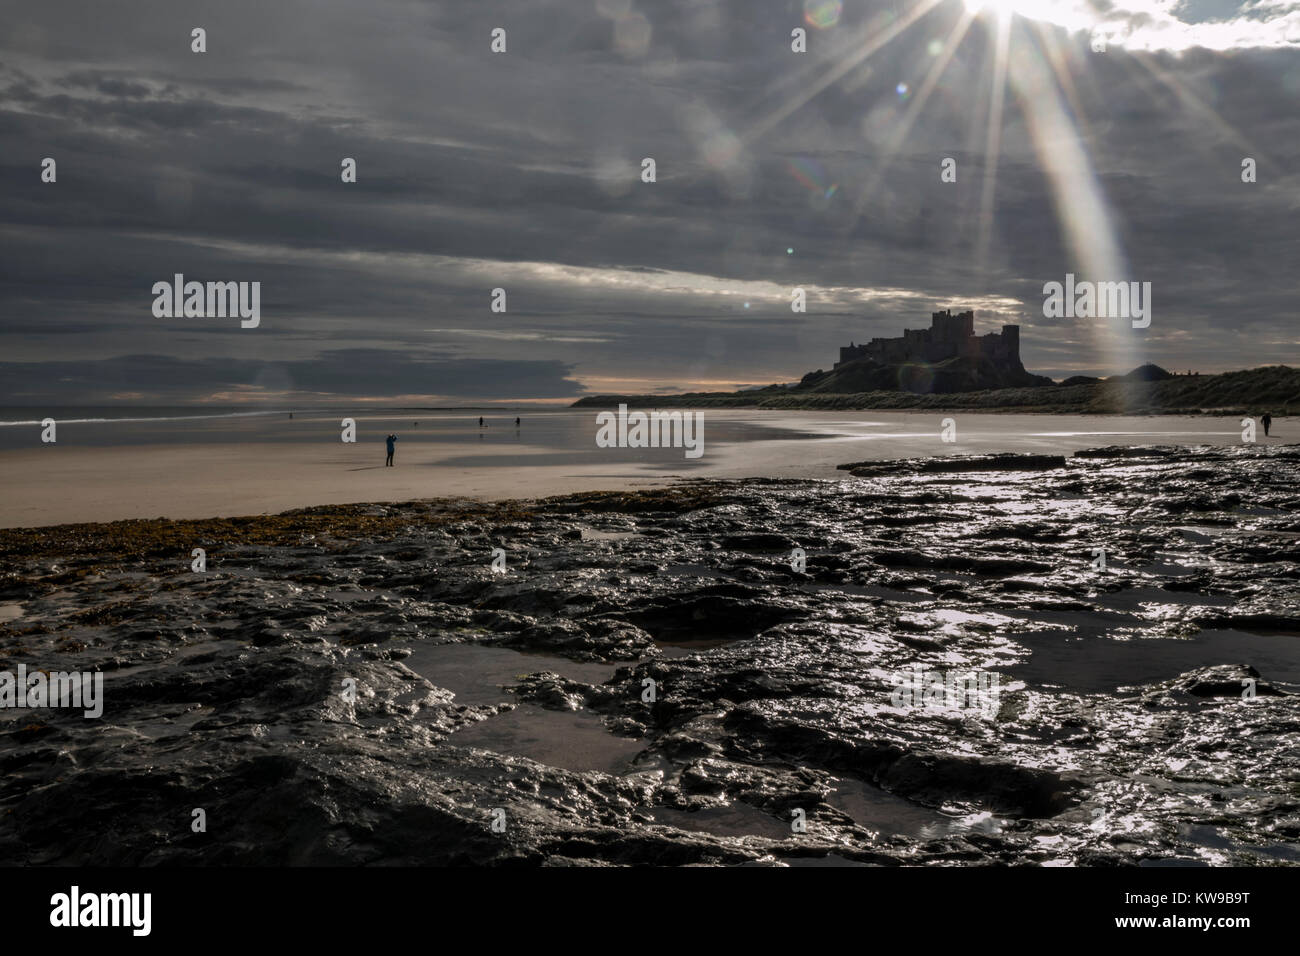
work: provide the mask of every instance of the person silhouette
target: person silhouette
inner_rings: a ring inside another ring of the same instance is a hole
[[[479,426],[480,428],[484,427],[484,421],[483,417],[479,417]]]
[[[393,460],[395,448],[395,443],[398,437],[394,434],[390,433],[386,438],[387,451],[386,466],[393,466]]]
[[[1261,419],[1261,423],[1264,429],[1266,437],[1269,435],[1269,431],[1272,421],[1271,417],[1266,411]]]
[[[520,427],[521,421],[519,417],[517,417],[515,423],[517,428]]]

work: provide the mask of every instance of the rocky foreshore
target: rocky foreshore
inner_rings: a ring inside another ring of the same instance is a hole
[[[871,463],[837,481],[716,481],[636,494],[588,494],[496,505],[451,500],[311,509],[263,518],[138,522],[0,531],[0,671],[102,672],[103,716],[68,708],[0,708],[0,858],[11,864],[813,864],[1264,865],[1300,862],[1300,491],[1300,445],[1270,447],[1101,449],[1062,460]]]

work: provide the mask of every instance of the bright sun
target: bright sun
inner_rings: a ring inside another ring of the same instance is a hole
[[[963,0],[968,13],[972,17],[983,13],[986,18],[994,17],[1005,24],[1014,15],[1027,19],[1056,24],[1070,30],[1090,30],[1097,24],[1099,16],[1092,4],[1095,0]]]
[[[1016,13],[1027,16],[1033,17],[1035,7],[1043,5],[1044,0],[964,0],[965,5],[969,12],[974,13],[985,11],[1004,17]]]

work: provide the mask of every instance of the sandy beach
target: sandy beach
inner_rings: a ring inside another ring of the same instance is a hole
[[[1236,418],[1155,416],[1139,417],[955,414],[956,442],[941,442],[942,413],[705,411],[704,456],[688,461],[680,449],[596,449],[594,411],[588,409],[531,414],[524,430],[500,425],[481,434],[466,415],[426,416],[415,429],[407,418],[360,417],[357,444],[339,441],[336,416],[299,416],[286,433],[287,422],[241,423],[240,441],[223,441],[219,422],[188,439],[138,442],[139,426],[110,422],[60,426],[58,443],[42,444],[35,426],[9,426],[0,455],[0,527],[31,527],[64,523],[166,517],[175,519],[265,514],[314,505],[404,501],[440,497],[470,497],[482,500],[529,499],[576,492],[652,488],[691,478],[843,478],[835,466],[856,460],[999,452],[1070,454],[1078,449],[1115,444],[1241,445],[1241,429]],[[391,429],[399,434],[395,468],[384,468],[383,435]],[[1259,444],[1286,442],[1286,420],[1278,420],[1269,439],[1258,433]]]

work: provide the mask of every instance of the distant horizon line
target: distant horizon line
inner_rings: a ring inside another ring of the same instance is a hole
[[[759,390],[775,386],[786,387],[797,386],[800,379],[765,383],[738,383],[692,386],[673,386],[669,391],[630,391],[590,390],[577,395],[547,400],[491,401],[474,404],[420,405],[390,403],[387,399],[367,397],[307,400],[292,404],[279,400],[249,398],[243,401],[185,400],[168,401],[129,399],[74,402],[16,402],[0,404],[1,410],[55,412],[61,409],[182,410],[225,410],[221,416],[174,416],[195,418],[289,414],[299,411],[320,411],[330,409],[428,412],[534,410],[567,409],[583,399],[623,394],[649,398],[654,396],[671,397],[686,394],[720,393]],[[1073,371],[1053,370],[1056,374],[1038,373],[1058,384],[1073,377],[1088,377],[1103,380],[1125,376],[1148,366],[1153,366],[1175,377],[1185,377],[1189,374],[1212,376],[1274,368],[1291,368],[1285,362],[1216,371],[1172,368],[1147,360],[1124,372],[1101,374],[1090,371]],[[29,424],[1,420],[0,425]]]

